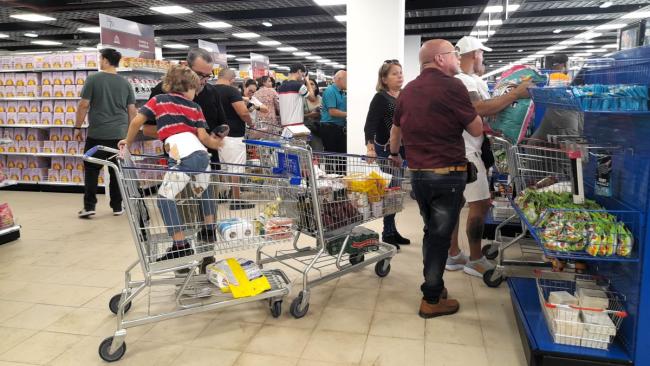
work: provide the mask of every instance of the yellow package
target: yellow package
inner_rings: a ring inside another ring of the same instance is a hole
[[[350,191],[363,193],[367,194],[369,202],[371,203],[380,201],[384,194],[386,188],[390,182],[388,181],[376,172],[373,171],[364,176],[360,174],[346,177],[347,184]]]
[[[219,287],[223,293],[232,293],[234,298],[248,297],[257,295],[271,289],[270,284],[265,276],[249,280],[245,271],[236,258],[229,258],[225,260],[225,266],[222,262],[209,265],[206,269],[208,276],[208,280]]]

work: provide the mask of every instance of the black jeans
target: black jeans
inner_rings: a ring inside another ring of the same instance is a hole
[[[457,223],[462,204],[463,196],[467,178],[465,172],[452,172],[446,176],[424,171],[412,171],[412,187],[415,194],[424,223],[423,254],[424,268],[423,272],[425,281],[421,286],[425,301],[436,304],[444,287],[443,275],[450,246],[452,233]]]
[[[320,122],[320,133],[325,152],[343,153],[347,153],[347,139],[346,128],[332,123],[327,123]],[[325,168],[327,173],[346,175],[347,165],[344,158],[338,159],[332,158]]]
[[[85,178],[84,195],[84,208],[87,210],[94,210],[97,202],[96,193],[97,193],[98,179],[102,165],[91,163],[84,161]],[[122,210],[122,197],[120,192],[116,175],[112,168],[107,168],[110,176],[110,206],[114,211],[118,211]],[[117,149],[119,140],[103,140],[87,137],[84,148],[84,153],[88,151],[92,147],[100,145]],[[113,154],[103,151],[99,151],[93,156],[100,159],[109,159]],[[117,164],[114,158],[110,160]]]
[[[382,236],[387,236],[394,235],[398,233],[396,226],[395,218],[395,214],[392,214],[384,216],[383,221],[383,227]],[[375,142],[375,149],[377,157],[387,159],[390,155],[390,148],[388,144],[380,145]],[[402,178],[403,174],[403,170],[400,168],[387,168],[385,164],[380,164],[380,168],[386,173],[393,175],[397,174],[397,178]],[[390,186],[393,187],[397,183],[395,179],[392,179]],[[401,156],[404,157],[404,148],[401,146],[400,151]]]

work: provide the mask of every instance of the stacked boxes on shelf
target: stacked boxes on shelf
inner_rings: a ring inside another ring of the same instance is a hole
[[[33,101],[0,101],[0,127],[6,126],[10,127],[16,125],[52,126],[53,125],[74,127],[76,116],[76,111],[78,102],[74,100],[35,100]]]

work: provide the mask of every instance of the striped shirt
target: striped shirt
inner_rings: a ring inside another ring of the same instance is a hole
[[[283,126],[303,124],[304,120],[304,98],[306,98],[308,94],[308,90],[304,83],[296,80],[286,80],[281,85],[278,91],[279,97],[280,115],[282,127]]]
[[[147,117],[148,120],[156,122],[158,133],[160,140],[164,141],[169,137],[181,133],[188,132],[197,135],[197,129],[200,128],[208,129],[208,126],[200,106],[196,103],[189,100],[180,94],[172,93],[158,95],[151,99],[140,108],[139,112]]]

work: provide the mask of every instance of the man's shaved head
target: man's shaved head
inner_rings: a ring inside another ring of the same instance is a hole
[[[421,48],[419,54],[419,60],[422,68],[436,68],[449,75],[452,76],[460,72],[460,64],[457,56],[455,47],[448,41],[441,39],[433,39],[424,43]]]

